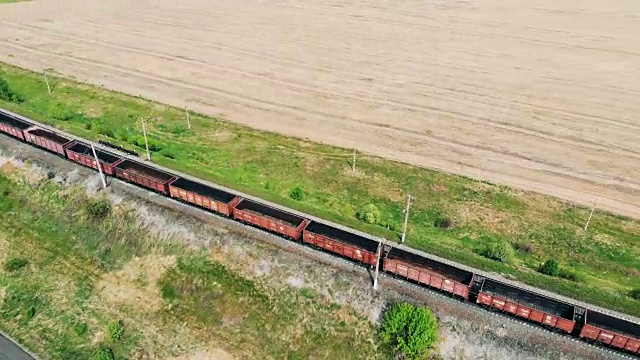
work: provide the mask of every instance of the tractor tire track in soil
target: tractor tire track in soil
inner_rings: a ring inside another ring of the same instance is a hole
[[[122,0],[109,2],[72,0],[63,8],[50,0],[0,6],[1,46],[0,60],[35,70],[51,68],[65,75],[110,88],[220,117],[258,128],[346,147],[356,147],[367,153],[556,196],[588,206],[597,195],[602,209],[640,218],[640,102],[640,46],[635,35],[640,32],[640,4],[629,0],[591,0],[576,5],[551,1],[516,3],[503,0],[463,1],[394,1],[274,2],[222,1],[212,8],[204,0],[131,2]]]

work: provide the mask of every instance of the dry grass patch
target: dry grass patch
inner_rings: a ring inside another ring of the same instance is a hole
[[[492,208],[486,207],[481,204],[463,204],[457,203],[451,205],[451,213],[455,214],[453,218],[458,226],[481,227],[488,231],[496,233],[513,233],[517,228],[517,224],[511,215],[503,211]]]
[[[210,135],[209,138],[210,139],[217,143],[228,142],[234,139],[235,135],[232,133],[227,131],[221,130],[217,130]]]
[[[181,355],[171,359],[173,360],[234,360],[234,357],[223,349],[210,347],[205,349],[200,350],[196,350],[190,353]]]
[[[176,258],[173,256],[162,256],[153,254],[145,256],[141,258],[134,258],[123,266],[121,270],[105,274],[98,280],[97,285],[101,298],[114,305],[122,305],[129,306],[142,312],[156,311],[162,309],[162,298],[157,283],[168,268],[176,265]]]
[[[0,236],[0,264],[3,264],[6,259],[7,259],[10,247],[9,243],[4,236]]]

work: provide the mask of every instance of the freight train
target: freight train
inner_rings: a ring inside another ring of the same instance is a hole
[[[94,156],[91,146],[86,142],[46,128],[36,122],[4,111],[0,111],[0,132],[43,149],[80,164],[98,170],[98,165],[105,174],[224,217],[267,231],[282,237],[349,260],[371,268],[379,266],[382,272],[394,277],[441,292],[462,301],[468,302],[530,322],[554,331],[640,357],[640,324],[583,306],[562,301],[466,269],[419,255],[401,247],[360,235],[355,231],[350,231],[257,201],[240,196],[229,191],[176,175],[149,164],[98,147]]]

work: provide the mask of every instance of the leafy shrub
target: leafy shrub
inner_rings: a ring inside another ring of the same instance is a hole
[[[292,188],[289,194],[289,197],[294,200],[299,201],[301,201],[304,197],[304,193],[302,189],[298,186],[294,186],[296,187]]]
[[[24,101],[23,99],[20,95],[13,91],[8,83],[4,78],[0,76],[0,100],[8,101],[9,102],[20,103]]]
[[[439,327],[437,320],[430,310],[424,307],[417,307],[408,303],[399,303],[392,306],[386,314],[381,329],[381,338],[383,343],[392,347],[399,355],[412,359],[424,358],[430,349],[434,347],[438,339]]]
[[[60,103],[56,103],[56,104],[49,108],[48,110],[48,114],[51,118],[63,121],[67,121],[70,120],[76,116],[75,112],[66,108],[64,104]]]
[[[115,356],[113,352],[110,348],[104,347],[103,347],[96,352],[93,357],[93,360],[115,360]]]
[[[511,261],[515,255],[514,250],[510,243],[503,240],[501,240],[489,244],[486,248],[484,252],[484,256],[491,259],[502,262],[507,263]]]
[[[74,329],[75,334],[79,336],[80,336],[84,335],[87,331],[88,328],[86,323],[83,322],[75,324]]]
[[[554,259],[549,259],[538,268],[538,272],[551,276],[556,276],[560,275],[560,267],[558,262]]]
[[[87,211],[92,217],[97,218],[102,218],[106,216],[110,213],[111,209],[111,204],[108,199],[104,198],[100,198],[98,199],[91,199],[87,204]]]
[[[144,136],[143,135],[139,135],[137,136],[133,136],[128,139],[129,142],[134,145],[140,148],[145,149],[146,149],[146,145],[145,143]],[[162,147],[157,144],[153,139],[148,138],[149,150],[155,152],[162,150]]]
[[[124,327],[124,323],[121,321],[115,321],[117,322],[113,322],[108,325],[108,339],[112,342],[116,342],[122,339],[124,335],[125,330]]]
[[[370,204],[363,207],[363,208],[356,212],[356,218],[366,223],[373,224],[377,224],[380,220],[381,214],[378,208],[374,204]]]
[[[12,258],[7,260],[6,260],[4,264],[4,270],[8,272],[15,272],[23,268],[28,264],[28,260],[27,260],[23,258]]]
[[[640,301],[640,287],[629,292],[629,296],[634,299]]]
[[[434,226],[438,228],[445,229],[451,229],[453,226],[453,220],[447,217],[438,217],[434,222]]]

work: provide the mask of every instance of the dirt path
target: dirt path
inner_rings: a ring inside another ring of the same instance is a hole
[[[348,1],[316,2],[223,0],[213,6],[205,0],[170,0],[128,1],[69,0],[63,7],[51,0],[0,5],[0,61],[38,70],[50,68],[85,81],[180,106],[187,104],[193,109],[259,128],[347,147],[355,146],[369,153],[553,195],[587,205],[600,195],[599,207],[640,218],[640,57],[640,3],[632,0],[592,0],[570,3],[549,0],[517,2],[503,0],[461,1]]]

